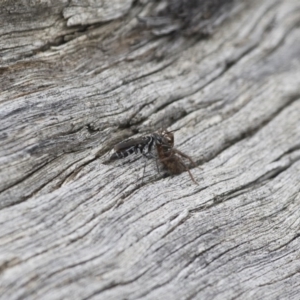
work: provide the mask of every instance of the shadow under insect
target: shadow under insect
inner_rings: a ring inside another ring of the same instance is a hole
[[[176,175],[186,171],[188,172],[191,179],[195,184],[199,184],[195,180],[190,170],[190,169],[185,161],[189,161],[192,166],[196,167],[195,163],[190,156],[187,155],[175,148],[174,147],[174,133],[166,130],[161,130],[151,134],[140,138],[127,140],[120,143],[115,146],[114,149],[115,152],[111,155],[110,160],[122,159],[134,153],[137,154],[141,154],[147,158],[156,158],[160,162],[164,169],[168,171],[171,175]],[[157,153],[155,155],[155,149]]]

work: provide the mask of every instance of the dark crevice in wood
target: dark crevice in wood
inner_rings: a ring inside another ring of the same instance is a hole
[[[259,287],[271,286],[279,282],[281,282],[287,279],[290,279],[295,276],[299,277],[300,273],[300,272],[299,268],[296,268],[296,271],[294,271],[285,276],[282,277],[275,280],[273,280],[270,282],[265,283],[263,284],[259,284]],[[298,278],[294,280],[296,281],[294,282],[298,282]],[[294,284],[293,287],[293,291],[295,287],[295,285]],[[297,295],[299,295],[298,293],[297,291]]]
[[[77,176],[80,172],[82,170],[88,165],[96,160],[97,160],[97,158],[93,158],[85,162],[81,165],[79,166],[73,171],[69,174],[58,184],[56,189],[58,189],[62,187],[66,182],[71,180]]]
[[[295,234],[297,235],[293,236],[294,237],[285,243],[276,248],[272,249],[273,253],[274,252],[285,249],[285,248],[296,240],[298,240],[300,236],[300,234]]]
[[[224,9],[228,11],[232,6],[234,0],[218,0],[214,1],[206,0],[189,0],[185,1],[173,0],[168,0],[166,8],[161,10],[155,15],[144,17],[142,20],[145,24],[147,28],[151,29],[159,35],[171,34],[174,33],[188,35],[209,36],[212,30],[213,24],[216,20],[219,13],[225,14]]]
[[[95,128],[92,124],[88,124],[86,125],[88,130],[88,131],[91,135],[97,132],[101,131],[102,130]]]
[[[283,158],[287,156],[290,156],[288,155],[293,153],[294,152],[298,152],[296,151],[300,150],[300,144],[298,144],[292,147],[277,158],[273,161],[275,162],[279,161]]]
[[[48,248],[47,248],[41,252],[35,254],[22,261],[22,263],[28,262],[29,260],[33,258],[35,259],[39,256],[48,252],[56,248],[61,247],[58,245],[54,245]],[[69,211],[68,214],[59,216],[56,221],[56,224],[58,224],[63,221],[63,220],[68,221],[68,215],[73,212],[81,206],[85,202],[81,202]],[[87,233],[82,233],[84,234],[79,237],[71,240],[69,238],[66,243],[67,246],[73,243],[82,238],[88,233],[92,231],[97,225],[97,224],[90,228]],[[72,230],[68,232],[60,238],[62,238],[67,237],[72,234],[73,234],[78,231],[81,227],[77,227]],[[95,219],[96,219],[96,216],[92,216],[88,221],[88,223],[85,223],[82,227],[86,225]],[[36,243],[41,242],[41,244],[44,239],[44,237],[40,237],[40,238],[35,240]],[[26,230],[30,229],[35,227],[31,226],[26,228]],[[35,219],[39,218],[39,216],[38,215]],[[97,193],[99,192],[98,190]]]
[[[34,169],[34,170],[24,177],[23,177],[19,180],[8,186],[4,189],[0,191],[0,195],[1,194],[5,192],[14,186],[19,184],[23,182],[38,171],[39,171],[45,167],[47,165],[54,161],[57,157],[53,158],[52,156],[52,158],[48,158],[48,160]],[[25,197],[16,201],[13,200],[8,203],[0,202],[0,210],[1,210],[7,207],[13,206],[22,202],[27,199]]]
[[[260,222],[264,222],[268,220],[272,220],[272,219],[277,217],[282,213],[284,213],[297,198],[299,195],[299,191],[294,194],[289,196],[289,197],[284,205],[277,209],[272,211],[272,213],[266,215],[259,219]],[[276,247],[272,248],[272,251],[276,251],[281,249],[290,243],[288,242]],[[284,224],[285,219],[283,219],[273,225],[273,227],[278,227],[282,225],[283,222]],[[273,230],[273,228],[269,229],[272,230]]]
[[[137,218],[132,222],[136,222],[140,220],[146,216],[156,211],[157,211],[162,208],[166,205],[170,203],[171,201],[166,201],[161,205],[153,209],[149,210],[145,213],[141,213],[138,218]],[[129,213],[127,212],[126,214],[122,215],[121,215],[113,222],[120,222],[123,217]],[[132,196],[132,193],[129,195],[127,195],[127,199],[131,194]],[[163,226],[161,224],[157,226],[159,227]],[[172,199],[172,201],[177,201],[176,200],[176,199]],[[149,233],[154,230],[156,229],[154,227],[154,229],[149,232]],[[122,203],[125,202],[123,199]]]
[[[117,282],[116,280],[108,284],[102,288],[95,291],[90,295],[87,297],[83,298],[83,300],[87,300],[92,298],[98,295],[103,292],[113,288],[118,287],[125,286],[131,283],[135,282],[147,273],[151,268],[151,266],[149,266],[146,268],[138,270],[141,272],[138,274],[134,274],[134,277],[127,280],[120,280]]]
[[[181,273],[182,271],[182,270],[193,264],[199,257],[202,257],[205,252],[208,252],[214,249],[218,244],[216,244],[211,246],[194,256],[189,260],[183,266],[180,271]],[[246,244],[249,242],[247,241],[243,243],[232,247],[227,249],[214,258],[211,262],[206,262],[206,267],[210,265],[210,264],[224,255],[228,253],[234,249],[236,249],[242,245],[242,244]],[[168,280],[168,281],[158,285],[155,285],[151,290],[141,296],[145,297],[144,296],[149,294],[154,291],[154,290],[163,286],[168,283],[169,283],[173,280],[179,275],[177,274],[175,274],[175,275]],[[177,252],[177,250],[172,252],[171,253],[171,254],[167,256],[167,257]],[[236,258],[237,257],[233,257],[229,260],[232,260]],[[250,251],[244,251],[244,253],[248,253]],[[188,298],[189,299],[195,298],[193,297],[195,296]],[[199,290],[198,290],[196,294],[198,294]],[[219,268],[218,266],[215,270]],[[165,256],[164,261],[166,258]]]
[[[161,258],[161,261],[164,261],[166,258],[171,256],[177,252],[181,251],[184,248],[194,243],[202,237],[210,234],[214,234],[218,229],[217,227],[213,227],[206,231],[201,233],[201,234],[186,242],[184,242],[177,248],[173,250],[172,250],[166,255]],[[210,246],[198,253],[193,255],[193,256],[191,259],[190,264],[191,264],[198,258],[202,256],[206,253],[207,253],[220,244],[214,244]],[[164,249],[163,248],[167,245],[162,245],[154,250],[154,252],[157,254],[155,255],[159,255],[159,251]]]
[[[205,209],[209,209],[224,202],[235,198],[243,194],[247,194],[250,190],[252,191],[255,189],[259,188],[267,184],[269,181],[274,179],[282,173],[290,168],[294,163],[298,161],[298,160],[292,162],[286,166],[279,169],[274,172],[269,172],[256,179],[256,180],[248,183],[230,191],[217,195],[212,198],[213,202],[212,204],[208,205],[201,205],[201,207],[198,207],[190,210],[191,214],[193,212],[197,212],[201,211]],[[215,183],[218,184],[219,182]]]
[[[245,254],[250,254],[248,253],[254,252],[258,250],[262,250],[263,248],[264,247],[259,247],[257,248],[244,251],[243,252],[238,254],[238,256],[229,257],[228,262],[232,261],[237,258],[244,257]],[[230,252],[230,250],[239,248],[242,245],[246,245],[250,243],[254,239],[238,244],[237,246],[232,247],[229,249],[228,249],[219,255],[218,256],[217,258],[219,258],[223,256],[225,254],[229,252]],[[197,289],[193,294],[191,297],[187,298],[188,299],[198,299],[198,296],[199,292],[205,289],[210,287],[212,285],[208,286],[201,287],[201,289]],[[209,273],[210,273],[217,270],[223,266],[224,265],[220,265],[210,271]],[[212,263],[208,261],[206,266],[207,266]],[[213,262],[215,259],[212,261]],[[214,246],[215,248],[215,245]]]
[[[259,181],[261,182],[266,180],[270,180],[274,179],[289,168],[296,162],[300,160],[300,157],[299,159],[294,161],[287,165],[282,167],[280,167],[267,173],[260,178]]]
[[[39,193],[45,186],[49,185],[52,181],[56,179],[66,171],[65,169],[62,169],[62,171],[56,174],[54,178],[51,178],[51,180],[44,183],[45,184],[40,185],[38,189],[34,190],[31,194],[24,198],[24,201],[33,197]],[[77,164],[80,160],[81,162],[82,158],[80,159],[75,161],[70,165],[69,165],[67,169],[71,168],[74,164]],[[62,182],[61,184],[57,184],[55,188],[51,189],[54,190],[55,190],[62,186]]]
[[[263,128],[268,125],[271,121],[277,117],[280,113],[299,99],[300,95],[293,95],[288,98],[290,99],[283,104],[277,111],[273,113],[264,120],[248,129],[242,132],[237,136],[230,139],[224,144],[222,148],[218,149],[220,150],[215,153],[211,153],[209,157],[204,160],[198,160],[196,161],[197,165],[207,162],[213,159],[219,155],[223,152],[227,150],[235,144],[236,144],[244,139],[252,137],[256,134]]]
[[[225,75],[227,71],[228,71],[245,56],[255,49],[257,45],[253,45],[244,51],[240,56],[235,58],[231,60],[226,60],[225,63],[224,69],[216,76],[207,82],[202,86],[199,88],[193,89],[191,92],[179,97],[173,98],[168,102],[163,104],[154,111],[153,114],[157,113],[160,111],[162,111],[171,104],[183,99],[184,98],[189,97],[199,92]],[[183,113],[181,117],[173,121],[178,121],[188,115],[188,113]],[[172,125],[172,123],[166,125],[166,127]],[[140,120],[142,121],[138,123],[144,122],[146,120]],[[194,111],[190,112],[193,113]]]
[[[130,196],[131,196],[137,191],[141,188],[148,185],[152,184],[158,180],[160,179],[156,176],[153,176],[151,179],[151,181],[143,182],[140,183],[135,186],[131,190],[124,193],[123,194],[120,198],[123,204],[125,202],[124,200]],[[141,178],[140,180],[142,180]]]
[[[121,203],[126,202],[124,201],[127,197],[128,198],[133,195],[134,192],[147,185],[152,184],[164,178],[171,177],[171,179],[173,175],[169,174],[165,174],[159,175],[161,174],[156,174],[158,175],[151,176],[150,181],[142,182],[141,184],[137,184],[133,189],[127,192],[121,197],[122,201]],[[201,188],[200,190],[195,191],[190,194],[185,196],[186,197],[193,195],[197,192],[198,193],[203,190],[207,188],[206,186],[205,188]],[[150,213],[160,208],[157,208],[154,210],[147,213]],[[167,202],[165,202],[163,206],[169,203]],[[176,200],[175,198],[171,201],[175,201]],[[141,219],[143,216],[145,215],[141,215]],[[190,183],[190,180],[187,182]],[[184,174],[186,173],[185,171]],[[192,171],[192,168],[191,169]]]
[[[160,67],[148,73],[147,73],[135,78],[125,79],[122,80],[123,85],[127,85],[134,82],[138,81],[151,75],[157,74],[158,73],[166,69],[173,64],[178,60],[178,57],[174,57],[176,58],[169,59]]]

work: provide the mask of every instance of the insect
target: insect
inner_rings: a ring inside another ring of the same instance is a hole
[[[114,148],[115,152],[111,155],[110,160],[121,159],[126,157],[134,153],[136,154],[140,153],[144,156],[148,158],[153,158],[158,157],[158,159],[165,168],[172,174],[179,174],[185,171],[189,173],[190,177],[194,183],[198,184],[195,180],[189,169],[185,163],[184,158],[190,161],[193,166],[196,166],[195,162],[187,155],[175,148],[174,147],[174,135],[171,131],[163,130],[159,130],[159,131],[143,137],[135,139],[130,139],[117,144]],[[155,155],[154,150],[154,146],[156,147],[157,155]]]
[[[155,157],[154,153],[152,152],[154,144],[155,145],[163,144],[168,145],[169,141],[162,135],[158,133],[152,133],[150,135],[135,139],[130,139],[126,141],[124,141],[115,145],[114,150],[115,152],[111,155],[110,160],[121,159],[126,157],[134,153],[136,154],[140,153],[144,156],[148,158],[152,158]]]
[[[189,160],[192,165],[196,166],[195,162],[187,155],[175,148],[174,147],[174,134],[171,132],[165,130],[160,132],[161,134],[165,142],[165,143],[156,144],[157,151],[159,160],[166,169],[172,174],[179,174],[185,171],[189,173],[191,179],[195,184],[199,184],[195,180],[190,170],[185,163],[183,158]]]

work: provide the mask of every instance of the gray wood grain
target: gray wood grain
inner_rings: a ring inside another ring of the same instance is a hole
[[[300,30],[300,2],[293,0],[235,1],[230,8],[222,9],[199,27],[199,35],[187,31],[180,19],[156,18],[160,26],[151,25],[156,12],[170,2],[134,1],[5,1],[1,3],[0,52],[0,180],[0,299],[300,299],[300,249],[299,245],[300,223]],[[198,166],[190,170],[199,184],[195,185],[186,173],[166,177],[163,171],[157,172],[156,162],[134,155],[126,159],[107,163],[112,148],[117,142],[152,132],[162,127],[175,131],[175,146],[192,157]]]

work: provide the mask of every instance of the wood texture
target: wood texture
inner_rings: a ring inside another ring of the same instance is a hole
[[[295,0],[236,1],[222,8],[194,27],[175,14],[169,18],[158,12],[173,1],[50,1],[1,1],[0,6],[0,55],[1,59],[0,130],[0,299],[300,299],[300,209],[300,2]],[[151,132],[162,127],[174,130],[176,147],[193,158],[199,167],[191,170],[199,185],[193,183],[186,172],[175,176],[165,176],[164,172],[157,172],[156,163],[134,155],[124,160],[107,163],[110,151],[118,141]]]

